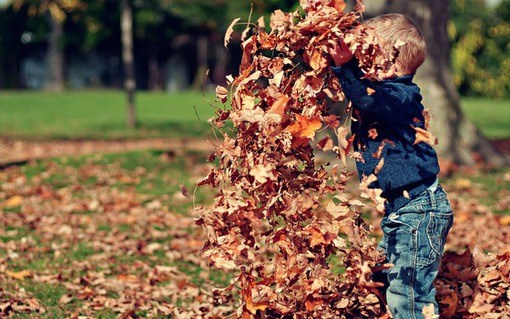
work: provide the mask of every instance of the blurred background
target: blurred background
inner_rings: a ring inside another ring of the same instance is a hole
[[[107,88],[118,89],[122,87],[123,79],[121,31],[121,10],[128,10],[132,12],[131,30],[133,37],[135,80],[137,90],[164,90],[170,92],[191,88],[199,89],[203,82],[205,71],[209,70],[207,78],[209,83],[224,84],[226,75],[236,73],[240,57],[239,43],[234,40],[227,51],[223,45],[223,35],[230,21],[240,16],[246,22],[250,11],[250,1],[214,0],[132,0],[126,1],[103,0],[0,0],[0,89],[35,89],[68,90]],[[502,98],[510,96],[509,56],[510,28],[510,0],[451,0],[448,28],[452,51],[451,62],[456,86],[462,95]],[[275,9],[289,10],[296,7],[296,0],[255,0],[253,6],[255,20],[261,15],[267,16]],[[384,1],[366,1],[369,15],[381,7]]]
[[[241,17],[246,20],[250,11],[250,2],[219,0],[212,1],[160,0],[143,0],[125,1],[103,0],[79,0],[34,1],[2,0],[0,14],[0,89],[44,89],[61,90],[66,89],[121,88],[123,81],[121,30],[121,11],[130,11],[132,15],[129,28],[133,36],[134,60],[136,87],[141,90],[163,90],[171,92],[191,88],[199,89],[203,83],[205,72],[209,70],[207,78],[209,83],[224,83],[226,75],[236,72],[239,61],[239,43],[232,45],[230,53],[223,45],[223,36],[227,27],[234,18]],[[270,0],[254,2],[254,15],[267,14],[277,8],[288,11],[297,1],[280,1]]]

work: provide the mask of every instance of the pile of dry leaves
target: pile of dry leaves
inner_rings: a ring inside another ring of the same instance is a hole
[[[375,40],[357,20],[364,9],[362,2],[357,0],[353,12],[344,13],[344,0],[301,0],[305,15],[275,11],[270,17],[270,31],[266,32],[262,17],[243,31],[243,54],[239,77],[228,77],[229,88],[217,87],[216,94],[223,103],[230,102],[210,122],[222,133],[223,141],[211,158],[219,163],[201,183],[220,189],[213,207],[198,207],[198,224],[204,228],[207,238],[203,253],[216,267],[238,273],[229,287],[217,292],[217,304],[232,303],[232,294],[237,293],[241,296],[236,315],[243,318],[384,318],[388,316],[378,283],[371,280],[372,273],[381,267],[381,258],[370,235],[371,229],[360,217],[361,201],[348,199],[344,190],[349,174],[335,163],[318,166],[311,143],[318,132],[327,128],[335,133],[339,145],[334,147],[333,138],[327,135],[315,145],[319,150],[335,152],[344,164],[346,155],[357,157],[350,149],[349,129],[327,110],[330,105],[343,99],[341,86],[330,70],[331,61],[342,62],[339,38],[343,40],[358,60],[366,78],[379,78],[387,65]],[[505,284],[508,280],[508,253],[483,264],[462,264],[457,267],[447,258],[439,283],[439,296],[445,316],[488,313],[509,310]],[[367,183],[361,184],[364,196],[377,200],[378,194],[363,186]],[[458,278],[458,271],[472,270],[463,283],[454,283]],[[238,19],[227,30],[226,44]],[[228,126],[225,122],[233,122],[233,130]]]
[[[278,11],[272,14],[270,21],[271,32],[266,33],[263,19],[259,19],[253,28],[246,30],[252,34],[242,43],[244,53],[239,77],[230,79],[230,90],[218,86],[217,95],[223,102],[231,101],[230,107],[223,108],[211,122],[223,133],[223,141],[214,155],[219,164],[202,183],[221,189],[213,206],[202,210],[198,223],[205,228],[207,239],[203,254],[217,267],[229,270],[239,270],[237,277],[219,296],[218,302],[226,302],[230,291],[239,290],[241,302],[237,315],[244,318],[257,317],[375,318],[384,314],[385,308],[377,283],[371,281],[371,274],[381,261],[373,240],[369,238],[370,229],[360,217],[361,202],[343,197],[348,174],[336,164],[317,166],[311,143],[317,132],[328,126],[340,141],[338,146],[333,146],[332,138],[328,135],[318,143],[319,149],[335,151],[342,160],[349,153],[350,143],[346,138],[348,130],[337,117],[328,113],[328,106],[343,99],[339,83],[330,70],[331,52],[339,52],[339,39],[343,38],[359,60],[368,77],[376,77],[386,62],[380,53],[380,48],[357,21],[363,5],[357,1],[354,12],[344,13],[344,1],[300,1],[306,16]],[[233,133],[224,128],[226,120],[234,124]],[[356,35],[349,32],[357,26]]]
[[[443,318],[510,318],[510,250],[493,256],[489,257],[477,250],[473,253],[468,249],[463,254],[447,253],[443,258],[441,272],[435,284],[441,308],[441,314]]]

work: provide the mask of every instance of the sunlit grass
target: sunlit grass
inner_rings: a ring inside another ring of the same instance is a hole
[[[475,98],[463,98],[462,103],[462,110],[471,121],[481,130],[483,134],[490,138],[497,139],[510,138],[510,99],[497,99]]]
[[[139,120],[139,127],[135,129],[126,128],[126,101],[123,91],[111,91],[97,90],[95,91],[71,91],[60,93],[52,93],[41,91],[0,91],[0,136],[33,139],[114,139],[160,137],[204,137],[212,129],[206,121],[214,115],[215,109],[223,106],[215,98],[212,92],[205,93],[194,91],[172,93],[160,92],[138,92],[136,96],[137,112]],[[482,132],[490,138],[510,138],[510,99],[462,98],[462,109],[470,120],[480,128]]]
[[[124,93],[120,91],[81,91],[57,93],[52,93],[37,91],[1,91],[0,96],[0,136],[33,139],[113,139],[159,137],[203,136],[209,131],[210,127],[207,121],[214,114],[215,108],[219,106],[214,100],[213,94],[189,91],[169,94],[164,92],[141,92],[136,95],[136,106],[139,122],[138,129],[129,129],[126,125],[126,105]]]

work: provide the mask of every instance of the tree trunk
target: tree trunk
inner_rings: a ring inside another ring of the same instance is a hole
[[[124,86],[127,96],[127,123],[128,127],[133,128],[137,126],[137,121],[134,97],[136,88],[134,63],[133,44],[133,23],[132,8],[128,0],[120,0],[121,22],[122,52],[122,58],[124,66]]]
[[[228,52],[222,43],[216,42],[215,45],[215,66],[213,76],[212,76],[214,83],[224,85],[226,85],[227,68],[228,62]]]
[[[61,43],[64,31],[63,28],[63,21],[60,21],[53,16],[50,12],[47,12],[47,19],[50,25],[51,30],[48,41],[47,57],[46,55],[48,69],[46,85],[47,90],[55,92],[60,92],[64,90],[64,57],[63,48]]]
[[[411,18],[417,25],[422,32],[426,40],[428,49],[428,56],[424,64],[418,71],[415,79],[422,91],[424,107],[430,109],[431,119],[431,132],[439,138],[439,143],[436,147],[442,162],[446,168],[451,164],[469,165],[482,160],[490,164],[501,165],[509,161],[499,152],[498,152],[491,142],[480,134],[476,128],[463,114],[460,107],[460,97],[455,87],[451,73],[449,59],[450,42],[447,31],[447,23],[449,16],[449,1],[441,0],[387,0],[383,11],[401,13]]]
[[[203,90],[205,85],[208,83],[206,78],[208,71],[208,66],[207,62],[208,58],[208,40],[207,35],[203,34],[198,36],[197,43],[197,70],[194,78],[192,88],[197,89]]]
[[[151,90],[159,90],[162,88],[160,78],[161,80],[159,64],[157,58],[157,49],[153,48],[150,53],[148,61],[148,89]]]

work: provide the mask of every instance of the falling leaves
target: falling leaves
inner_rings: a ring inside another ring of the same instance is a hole
[[[416,138],[414,144],[415,145],[419,143],[424,142],[432,146],[437,144],[437,138],[430,132],[426,130],[419,127],[412,126],[412,127],[416,132]]]
[[[189,192],[187,188],[184,184],[181,184],[180,188],[181,190],[182,195],[186,197],[186,198],[190,198]]]
[[[367,90],[367,95],[371,95],[375,93],[376,92],[373,88],[367,87],[366,92]]]
[[[227,99],[229,93],[227,89],[225,87],[221,86],[217,86],[215,91],[216,95],[221,102],[224,103],[228,100]]]
[[[230,41],[230,39],[234,30],[234,28],[235,24],[242,18],[235,18],[228,27],[225,33],[224,40],[224,46],[227,47]]]
[[[297,114],[296,117],[296,121],[294,122],[285,129],[285,132],[289,132],[294,136],[300,138],[305,138],[312,139],[315,135],[316,131],[322,127],[322,122],[319,116],[311,118]]]
[[[358,21],[359,12],[344,12],[346,5],[342,0],[304,0],[299,2],[306,13],[305,17],[277,10],[270,15],[270,32],[257,28],[242,44],[243,53],[239,76],[231,80],[229,88],[217,87],[217,98],[226,102],[227,92],[231,92],[229,106],[220,108],[215,119],[209,121],[220,130],[234,126],[234,134],[223,131],[224,139],[211,157],[218,159],[218,164],[198,185],[221,186],[213,204],[209,207],[197,207],[194,212],[200,216],[196,222],[203,227],[207,238],[202,254],[211,264],[224,269],[237,270],[235,280],[219,294],[227,301],[237,291],[241,298],[237,313],[238,318],[273,317],[283,316],[332,318],[341,313],[348,317],[375,318],[385,314],[376,285],[370,281],[371,270],[382,258],[369,238],[369,228],[360,220],[359,203],[335,197],[328,202],[327,198],[344,193],[349,176],[345,170],[319,165],[315,158],[312,143],[324,151],[333,151],[343,162],[349,154],[353,137],[349,137],[349,128],[340,124],[339,119],[328,112],[330,104],[345,99],[340,86],[329,65],[334,61],[340,65],[356,55],[367,78],[376,78],[386,62],[374,38],[367,37]],[[340,276],[333,271],[332,258],[340,258],[346,270]],[[313,142],[319,131],[323,138],[317,143]],[[331,134],[335,134],[339,146],[334,146]],[[361,32],[349,32],[357,27]],[[332,131],[323,130],[327,125]]]

